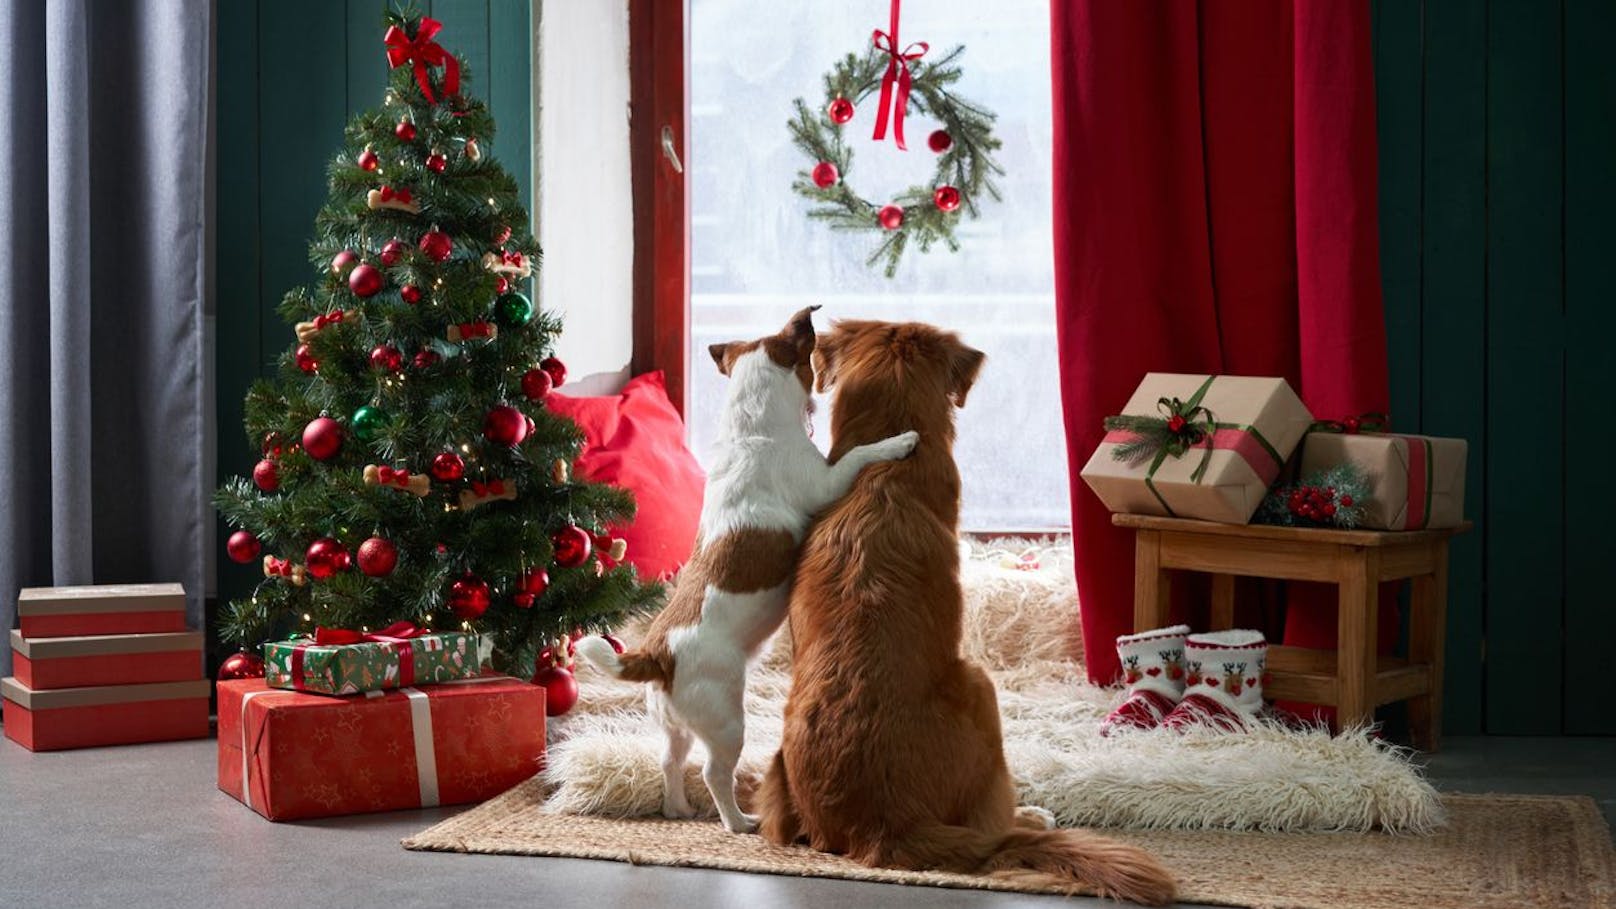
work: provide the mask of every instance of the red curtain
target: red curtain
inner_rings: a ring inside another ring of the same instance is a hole
[[[1113,638],[1132,629],[1132,536],[1111,527],[1110,516],[1077,475],[1100,440],[1102,419],[1120,407],[1146,370],[1285,376],[1321,419],[1385,409],[1388,395],[1378,256],[1375,119],[1368,3],[1362,0],[1057,0],[1052,5],[1056,286],[1062,391],[1071,470],[1074,532],[1085,652],[1090,680],[1108,684],[1119,672]],[[1329,599],[1321,608],[1289,609],[1285,641],[1306,646],[1333,646],[1335,620]]]

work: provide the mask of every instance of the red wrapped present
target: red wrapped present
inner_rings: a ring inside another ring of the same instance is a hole
[[[202,678],[203,635],[197,632],[89,636],[28,639],[14,629],[11,636],[15,677],[24,685],[35,690],[196,680]]]
[[[171,632],[186,631],[185,593],[180,584],[104,585],[21,589],[18,600],[19,627],[23,637],[31,638]]]
[[[271,820],[287,820],[484,801],[539,772],[545,744],[544,689],[510,677],[490,676],[416,688],[403,688],[340,698],[269,688],[261,678],[218,683],[218,788]]]
[[[206,737],[209,732],[209,682],[204,679],[153,684],[86,687],[36,691],[11,678],[0,679],[0,694],[4,701],[4,734],[33,752]]]

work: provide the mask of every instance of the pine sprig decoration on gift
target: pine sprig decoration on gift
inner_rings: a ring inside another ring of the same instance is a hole
[[[439,25],[414,13],[392,13],[382,46],[393,68],[382,107],[354,116],[329,171],[330,196],[317,217],[309,257],[320,279],[287,294],[278,309],[290,327],[277,378],[254,383],[244,404],[247,437],[264,455],[252,476],[229,479],[214,497],[219,512],[237,532],[229,554],[240,561],[262,560],[264,577],[251,596],[228,604],[221,617],[222,637],[247,648],[292,631],[381,628],[400,620],[442,629],[466,627],[494,636],[499,668],[527,678],[544,643],[579,628],[603,631],[657,603],[661,588],[639,583],[632,569],[591,557],[571,565],[557,564],[554,539],[568,532],[600,533],[634,515],[633,498],[622,490],[555,473],[551,465],[575,461],[583,440],[578,426],[544,408],[544,389],[522,381],[534,368],[562,378],[564,370],[552,354],[561,321],[531,303],[531,277],[541,257],[514,179],[489,152],[496,130],[485,104],[463,91],[474,74],[437,44]]]
[[[1360,526],[1370,502],[1371,491],[1367,476],[1361,468],[1348,462],[1311,473],[1297,483],[1276,488],[1267,495],[1259,508],[1255,522],[1274,525],[1352,529]]]

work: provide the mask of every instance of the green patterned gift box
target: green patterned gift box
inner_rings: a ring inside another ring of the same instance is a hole
[[[313,637],[300,637],[263,645],[267,685],[274,687],[322,694],[343,695],[476,677],[490,667],[492,648],[490,637],[462,632],[425,632],[405,622],[374,633],[319,628]]]

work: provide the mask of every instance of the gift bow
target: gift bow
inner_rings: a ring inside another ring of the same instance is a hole
[[[429,103],[436,103],[430,84],[427,68],[431,66],[443,66],[445,70],[443,85],[446,96],[458,95],[460,74],[459,61],[431,39],[443,28],[441,22],[424,16],[418,25],[415,38],[411,40],[402,27],[391,25],[383,37],[387,47],[386,54],[391,67],[395,69],[407,62],[412,62],[417,83]]]
[[[461,339],[465,339],[492,336],[491,323],[484,321],[465,323],[456,326]]]
[[[904,119],[912,82],[909,61],[917,60],[929,50],[929,43],[916,41],[899,51],[899,21],[901,0],[892,0],[890,8],[890,31],[884,32],[877,28],[873,33],[872,42],[876,50],[889,55],[888,67],[883,75],[873,138],[876,142],[885,138],[890,109],[895,143],[900,150],[906,150],[904,135]],[[893,103],[894,84],[896,84],[896,99]]]
[[[337,628],[315,627],[314,642],[316,646],[337,646],[361,643],[394,643],[417,637],[425,633],[424,629],[407,620],[402,620],[376,632],[366,632]]]
[[[392,484],[407,489],[411,475],[407,470],[395,469],[388,466],[379,466],[377,472],[377,478],[380,484]]]
[[[524,255],[518,251],[512,252],[501,250],[501,259],[504,264],[519,268],[523,266],[524,262]]]
[[[273,556],[265,556],[264,569],[267,575],[280,576],[285,576],[290,574],[292,565],[288,560],[283,560]]]
[[[1361,432],[1387,432],[1391,429],[1389,416],[1383,412],[1366,412],[1356,416],[1350,416],[1338,421],[1334,420],[1315,421],[1309,428],[1310,432],[1316,431],[1345,434],[1357,434]]]
[[[401,203],[408,204],[412,202],[412,194],[408,188],[402,188],[395,190],[388,185],[384,185],[379,189],[380,201],[385,202],[396,200]]]
[[[504,494],[505,490],[504,480],[499,479],[488,481],[470,481],[472,491],[478,496],[498,496]]]
[[[328,325],[343,322],[345,317],[345,312],[339,309],[326,314],[317,315],[313,321],[316,330],[322,329]]]

